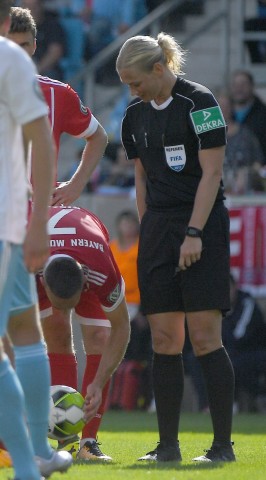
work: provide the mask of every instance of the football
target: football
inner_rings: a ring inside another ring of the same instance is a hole
[[[85,424],[83,417],[84,415],[83,409],[84,399],[82,395],[76,390],[70,387],[61,385],[50,386],[50,409],[49,420],[48,437],[57,440],[65,440],[70,437],[81,432]]]

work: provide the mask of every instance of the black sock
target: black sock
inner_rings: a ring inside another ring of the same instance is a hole
[[[176,442],[178,435],[180,413],[184,387],[184,375],[182,354],[174,355],[167,355],[154,353],[153,360],[153,386],[156,406],[160,440],[161,442],[170,443]]]
[[[225,444],[229,443],[231,441],[232,419],[234,395],[234,373],[231,361],[224,347],[205,355],[198,357],[202,368],[206,384],[208,394],[209,406],[212,419],[214,435],[214,442]]]

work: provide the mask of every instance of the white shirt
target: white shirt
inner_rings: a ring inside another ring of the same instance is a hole
[[[26,228],[28,199],[27,194],[26,162],[24,156],[24,149],[21,126],[48,114],[48,108],[44,100],[36,78],[36,69],[32,61],[22,49],[6,38],[0,37],[0,157],[0,240],[21,244],[24,239]]]

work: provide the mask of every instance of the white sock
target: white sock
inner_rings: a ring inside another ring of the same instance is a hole
[[[81,448],[86,444],[84,443],[89,442],[91,443],[96,441],[96,439],[94,438],[84,438],[80,440],[80,448]]]

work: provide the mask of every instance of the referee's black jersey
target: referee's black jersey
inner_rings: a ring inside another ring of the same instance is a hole
[[[202,174],[197,151],[226,145],[226,125],[220,107],[210,90],[199,84],[178,77],[172,91],[172,100],[162,106],[156,106],[155,102],[146,103],[139,99],[135,99],[127,108],[122,124],[122,141],[129,159],[140,158],[147,176],[147,190],[146,199],[147,207],[153,209],[172,209],[184,204],[193,205],[197,188]],[[224,199],[222,181],[215,201],[218,202]]]

